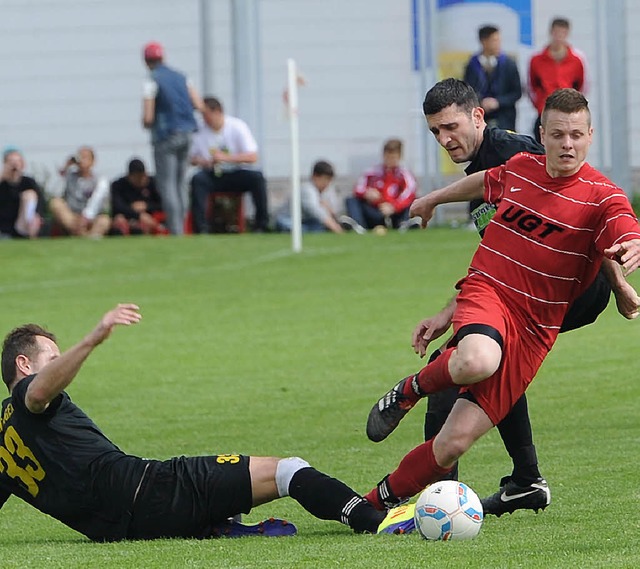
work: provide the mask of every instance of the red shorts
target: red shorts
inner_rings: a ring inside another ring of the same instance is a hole
[[[491,285],[480,278],[471,277],[464,281],[457,299],[457,306],[453,321],[454,333],[467,324],[483,324],[496,329],[502,337],[503,341],[502,359],[498,370],[490,377],[478,383],[464,387],[461,391],[469,391],[494,424],[498,424],[509,412],[517,400],[522,396],[537,372],[548,352],[547,348],[543,346],[527,328],[507,306]]]

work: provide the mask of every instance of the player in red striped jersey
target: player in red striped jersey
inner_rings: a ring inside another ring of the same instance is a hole
[[[468,200],[482,196],[484,185],[484,199],[498,208],[471,263],[467,277],[457,284],[460,291],[453,320],[454,338],[441,356],[404,381],[402,407],[392,413],[393,428],[421,397],[455,385],[464,387],[440,433],[411,451],[402,460],[399,466],[365,497],[381,509],[417,493],[428,484],[444,477],[458,458],[507,414],[515,402],[525,391],[554,342],[568,306],[594,278],[604,256],[617,259],[627,274],[640,267],[640,226],[624,193],[585,161],[593,133],[587,99],[574,89],[561,89],[548,98],[543,115],[542,137],[545,147],[545,157],[521,153],[500,167],[466,177],[441,190],[440,203]],[[421,212],[426,223],[433,210]]]

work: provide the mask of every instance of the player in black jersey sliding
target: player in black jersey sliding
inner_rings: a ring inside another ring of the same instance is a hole
[[[76,345],[61,354],[54,335],[37,325],[28,324],[15,329],[5,338],[2,354],[2,376],[11,396],[2,402],[0,417],[0,509],[12,494],[93,540],[104,541],[182,537],[204,538],[225,535],[235,536],[252,534],[289,535],[295,532],[295,526],[270,520],[251,527],[228,519],[250,511],[252,507],[289,495],[316,517],[343,522],[357,532],[376,533],[384,520],[383,533],[403,533],[413,528],[389,519],[343,483],[318,471],[299,458],[252,457],[232,454],[174,458],[164,461],[143,459],[126,454],[111,442],[81,409],[74,404],[64,390],[72,381],[91,352],[110,335],[115,326],[135,324],[142,318],[135,304],[121,304],[104,315],[94,330]]]
[[[472,87],[459,79],[448,78],[437,83],[426,95],[423,106],[424,114],[430,130],[455,163],[469,162],[464,172],[468,175],[504,164],[508,159],[520,152],[544,155],[544,147],[528,136],[486,125],[482,108]],[[512,474],[503,478],[498,492],[482,500],[485,514],[501,515],[520,509],[542,510],[550,503],[550,491],[547,483],[540,473],[533,438],[526,397],[523,395],[497,427],[513,463]],[[564,319],[561,332],[573,330],[594,322],[607,305],[613,288],[619,312],[627,318],[636,317],[638,308],[636,291],[626,282],[615,262],[606,259],[594,282],[571,306]],[[377,442],[386,438],[403,415],[400,391],[397,386],[381,398],[371,411],[367,428],[368,437]],[[454,299],[441,312],[420,322],[414,331],[412,341],[416,353],[423,357],[430,342],[441,336],[448,330],[456,304]],[[452,388],[429,396],[425,424],[425,440],[431,439],[440,431],[458,395],[458,388]],[[496,210],[481,200],[471,202],[472,218],[481,236]],[[421,204],[428,205],[431,198],[428,194],[415,201],[411,208],[412,216],[421,215]],[[457,465],[449,476],[457,479]],[[430,358],[434,359],[441,353],[437,349]]]

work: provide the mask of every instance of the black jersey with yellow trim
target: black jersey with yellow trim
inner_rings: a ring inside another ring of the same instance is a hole
[[[10,397],[3,401],[0,416],[0,497],[10,493],[22,499],[38,509],[92,539],[99,540],[117,540],[125,537],[136,490],[147,461],[124,453],[106,437],[93,421],[64,392],[57,396],[42,414],[34,414],[25,405],[26,390],[36,376],[28,376],[15,386]]]

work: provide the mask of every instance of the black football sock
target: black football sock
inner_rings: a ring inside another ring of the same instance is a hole
[[[307,467],[298,471],[293,475],[289,487],[289,496],[293,498],[309,512],[318,518],[325,520],[335,520],[347,525],[359,533],[363,532],[376,533],[378,527],[385,517],[387,513],[376,510],[372,505],[341,481],[326,475],[311,467]]]
[[[514,482],[521,486],[526,486],[534,482],[541,477],[538,465],[536,450],[533,441],[531,425],[528,413],[528,407],[526,398],[523,394],[508,414],[497,426],[506,448],[513,461],[513,472],[511,477]]]

